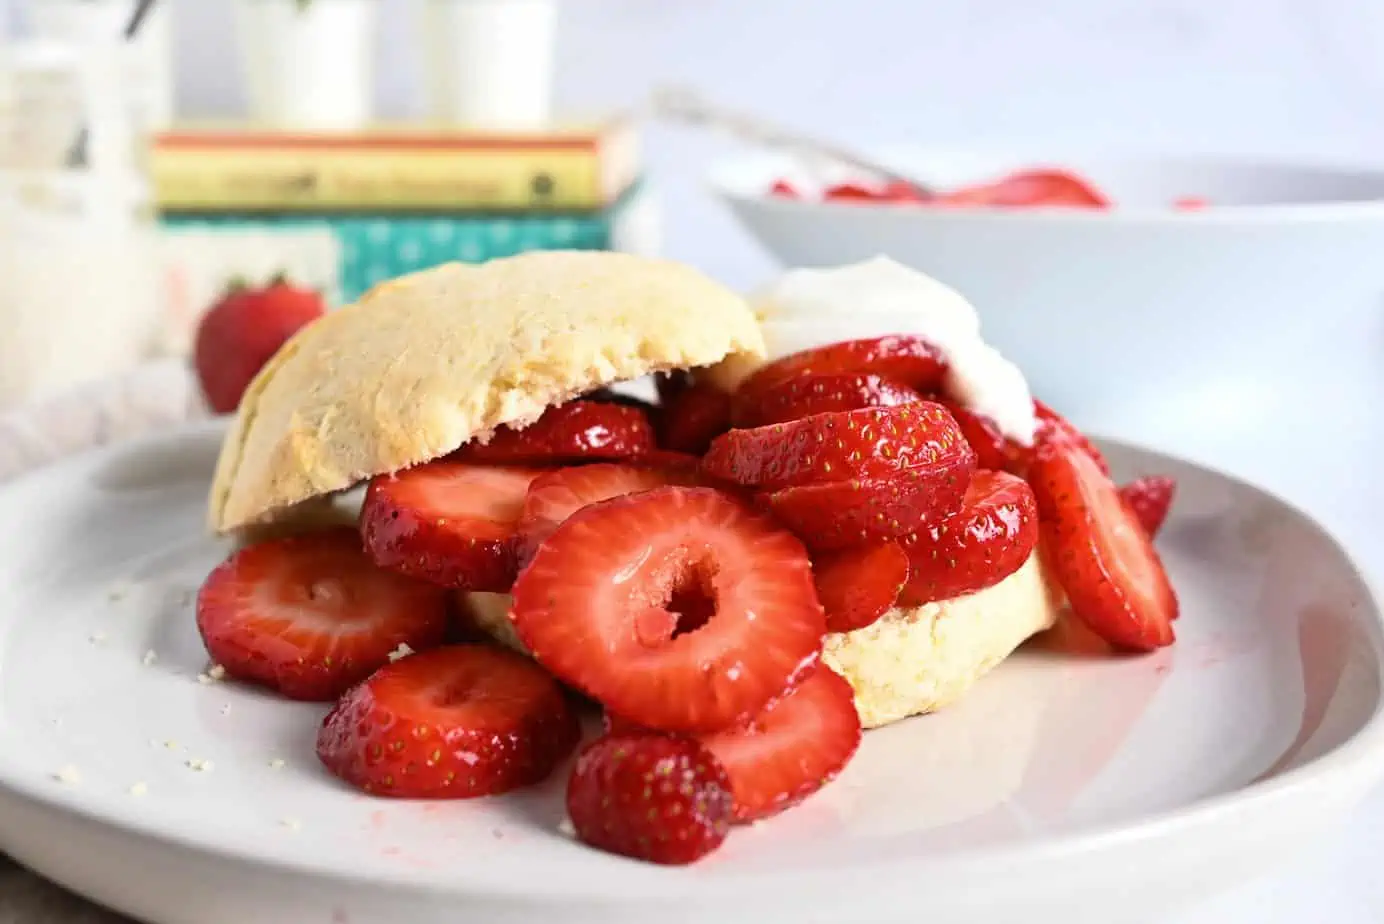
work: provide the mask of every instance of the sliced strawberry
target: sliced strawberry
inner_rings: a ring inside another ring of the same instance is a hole
[[[966,454],[945,467],[907,470],[887,479],[858,479],[792,487],[762,495],[762,500],[776,517],[816,551],[834,550],[895,539],[923,530],[927,524],[958,509],[975,467],[974,455],[968,448]]]
[[[1028,478],[1036,498],[1043,540],[1051,555],[1053,568],[1075,615],[1108,642],[1127,649],[1149,650],[1171,644],[1175,640],[1171,623],[1178,615],[1178,602],[1155,547],[1131,509],[1121,499],[1116,487],[1085,451],[1063,440],[1041,445],[1029,469]]]
[[[196,605],[197,625],[210,657],[235,678],[269,687],[292,699],[328,702],[387,662],[401,644],[418,651],[441,644],[449,623],[446,591],[373,566],[354,530],[339,528],[271,540],[241,548],[210,573],[200,590]]]
[[[897,542],[886,542],[880,544],[858,547],[814,557],[813,567],[817,592],[825,612],[828,632],[849,632],[872,624],[895,605],[901,591],[909,579],[910,570],[909,557]]]
[[[527,561],[534,549],[564,521],[578,510],[600,501],[619,496],[636,493],[667,485],[689,485],[697,482],[696,470],[661,470],[657,468],[608,463],[558,469],[536,478],[529,487],[518,526],[520,561]]]
[[[616,405],[636,409],[648,415],[652,415],[658,411],[658,407],[649,401],[637,396],[602,387],[581,395],[577,400]]]
[[[1109,201],[1093,186],[1070,171],[1051,169],[1032,169],[1013,173],[997,181],[965,187],[937,197],[933,201],[940,205],[954,206],[961,205],[996,207],[1010,207],[1059,206],[1097,208],[1108,207]]]
[[[607,852],[665,865],[690,864],[720,847],[728,832],[734,810],[730,782],[718,759],[694,739],[643,732],[602,736],[580,752],[568,783],[566,800],[568,814],[579,840]]]
[[[1108,476],[1110,472],[1108,464],[1101,452],[1078,428],[1041,401],[1034,399],[1034,408],[1038,421],[1038,431],[1035,437],[1035,445],[1064,441],[1081,449],[1094,461],[1102,473]]]
[[[1177,485],[1172,478],[1161,476],[1142,476],[1119,488],[1119,493],[1124,502],[1128,505],[1147,534],[1152,538],[1159,532],[1171,507]]]
[[[861,725],[851,686],[827,666],[820,665],[785,697],[771,704],[744,726],[701,737],[702,744],[718,759],[729,775],[736,821],[746,822],[764,818],[800,802],[834,779],[854,755],[862,738]]]
[[[730,432],[715,440],[703,460],[703,469],[714,479],[769,490],[799,485],[855,479],[881,479],[905,472],[949,472],[961,463],[974,460],[974,454],[951,415],[937,403],[920,401],[900,406],[821,414],[787,423]]]
[[[514,586],[511,618],[527,650],[560,679],[640,725],[667,731],[712,731],[745,720],[787,689],[819,656],[825,622],[804,548],[792,535],[732,497],[710,488],[665,487],[596,503],[573,514],[543,541]],[[692,632],[686,622],[706,621]]]
[[[664,449],[699,455],[705,451],[713,439],[727,431],[730,427],[731,397],[723,391],[709,384],[691,384],[666,400],[660,423],[659,445]]]
[[[826,201],[857,201],[872,202],[881,200],[881,192],[875,189],[859,183],[841,183],[830,186],[824,191],[823,196]]]
[[[332,773],[352,785],[376,795],[410,798],[467,798],[497,794],[540,782],[575,749],[581,735],[578,719],[557,683],[537,665],[517,654],[486,646],[460,645],[408,656],[384,667],[344,696],[323,721],[315,743],[318,757]]]
[[[657,449],[623,460],[622,464],[638,467],[661,469],[672,471],[696,471],[700,466],[700,456],[671,450]]]
[[[361,534],[372,557],[378,565],[444,586],[468,590],[507,592],[517,572],[515,540],[518,522],[530,483],[542,473],[539,469],[492,466],[444,460],[422,465],[397,474],[375,477],[369,485],[360,515]]]
[[[959,510],[903,541],[911,563],[911,576],[901,598],[909,607],[951,598],[996,584],[1019,569],[1031,554],[1039,539],[1039,524],[1033,491],[1021,478],[1007,473],[981,470],[974,473]]]
[[[653,430],[646,414],[640,408],[599,401],[575,400],[546,410],[534,423],[521,429],[501,427],[487,444],[469,444],[458,451],[457,457],[468,461],[504,464],[533,464],[617,460],[640,454],[654,448]]]
[[[771,196],[794,199],[802,198],[796,187],[784,180],[777,180],[769,187],[769,193]]]
[[[922,398],[916,390],[872,374],[840,374],[836,375],[803,375],[761,390],[738,393],[733,403],[732,416],[736,427],[757,427],[786,422],[822,413],[853,410],[871,407],[891,407],[918,401]]]
[[[789,355],[763,366],[741,385],[739,391],[746,394],[763,390],[804,375],[874,374],[922,393],[936,390],[942,383],[946,370],[946,363],[941,353],[926,340],[912,335],[895,335],[879,338],[842,342]]]
[[[978,414],[950,399],[940,398],[934,399],[946,407],[956,421],[966,439],[977,455],[977,465],[979,469],[1020,473],[1026,467],[1029,450],[1004,436],[991,418]]]

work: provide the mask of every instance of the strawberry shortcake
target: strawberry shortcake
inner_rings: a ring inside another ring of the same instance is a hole
[[[975,312],[958,293],[888,260],[791,273],[751,302],[679,264],[608,253],[545,253],[427,271],[392,282],[298,332],[251,383],[225,438],[208,507],[215,531],[244,534],[267,524],[314,524],[313,507],[366,484],[353,525],[308,527],[243,545],[209,576],[198,599],[198,626],[211,656],[233,677],[295,698],[333,703],[316,738],[322,764],[346,783],[384,797],[461,798],[497,795],[547,778],[580,746],[566,789],[569,819],[586,844],[659,863],[688,863],[714,850],[733,824],[767,817],[813,794],[846,767],[867,729],[946,706],[1030,637],[1071,613],[1117,649],[1147,650],[1171,643],[1178,604],[1151,540],[1171,502],[1172,483],[1150,478],[1117,488],[1097,447],[1030,394],[1022,374],[980,338]],[[578,711],[597,706],[603,732],[581,747]],[[647,399],[616,387],[654,375]]]

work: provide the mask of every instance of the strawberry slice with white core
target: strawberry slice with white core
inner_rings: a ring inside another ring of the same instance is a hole
[[[801,543],[769,518],[726,494],[709,488],[664,487],[597,503],[573,514],[543,541],[514,585],[511,618],[526,649],[557,677],[638,725],[664,731],[695,732],[718,730],[746,720],[783,693],[818,661],[826,622],[815,592],[809,559]]]
[[[784,698],[773,703],[744,726],[701,737],[702,744],[720,760],[730,779],[736,820],[742,822],[757,820],[782,811],[821,789],[842,771],[856,751],[863,735],[851,685],[825,665],[820,665]]]
[[[441,644],[448,626],[448,604],[445,590],[374,566],[353,529],[340,529],[276,539],[241,548],[209,574],[200,591],[196,605],[198,628],[210,656],[234,678],[269,687],[292,699],[329,702],[389,661],[389,655],[403,645],[417,652]]]
[[[378,565],[443,586],[472,591],[507,592],[518,569],[516,546],[517,526],[530,483],[542,473],[541,469],[483,465],[452,461],[435,461],[392,475],[379,476],[371,481],[360,515],[361,532],[367,549]]]
[[[518,527],[520,539],[519,559],[526,562],[538,544],[572,514],[589,505],[614,497],[636,493],[667,485],[689,485],[697,483],[696,469],[665,469],[637,465],[608,463],[558,469],[540,476],[531,483],[524,501]]]
[[[1027,474],[1037,502],[1042,538],[1051,555],[1053,568],[1075,615],[1103,639],[1121,648],[1143,651],[1169,645],[1174,641],[1172,622],[1178,615],[1178,600],[1152,541],[1109,477],[1082,447],[1064,439],[1039,446]]]

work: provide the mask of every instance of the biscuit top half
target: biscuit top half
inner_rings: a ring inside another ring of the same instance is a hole
[[[539,252],[472,265],[455,263],[404,276],[374,288],[355,304],[333,311],[298,332],[263,368],[247,389],[222,444],[209,501],[209,523],[218,533],[270,522],[303,502],[349,488],[373,476],[397,471],[444,456],[471,440],[486,441],[498,426],[531,424],[544,410],[596,388],[659,371],[707,366],[737,354],[762,357],[764,348],[757,322],[744,299],[694,269],[672,262],[606,252]]]

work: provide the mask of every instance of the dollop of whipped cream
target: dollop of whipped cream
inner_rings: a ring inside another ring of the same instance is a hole
[[[832,343],[898,334],[913,334],[930,342],[948,361],[948,374],[943,386],[946,395],[973,412],[991,418],[1003,434],[1023,446],[1032,445],[1037,424],[1030,390],[1021,370],[981,338],[978,313],[962,295],[941,282],[883,256],[838,267],[793,269],[751,299],[760,323],[770,360]]]

